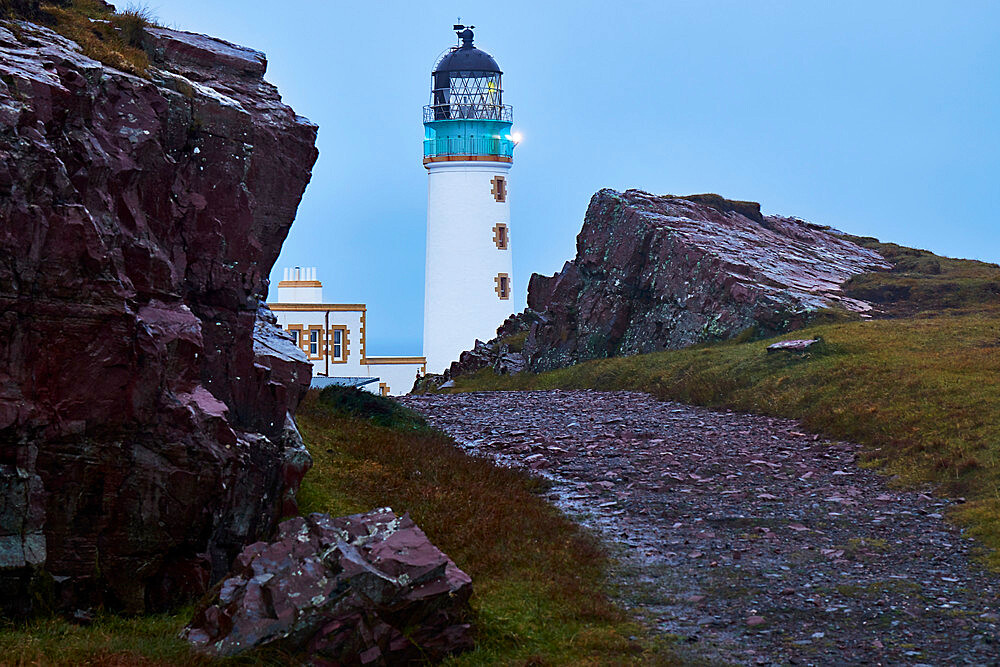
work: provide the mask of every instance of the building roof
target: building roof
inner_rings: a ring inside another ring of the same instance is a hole
[[[360,387],[378,381],[379,377],[338,377],[312,376],[311,387],[316,388],[322,388],[330,386]]]
[[[462,45],[451,50],[438,60],[432,73],[468,71],[501,73],[499,66],[491,55],[473,46],[473,35],[472,30],[467,28],[459,32],[459,36],[464,41]]]

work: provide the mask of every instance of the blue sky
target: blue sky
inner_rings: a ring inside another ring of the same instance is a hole
[[[440,53],[455,42],[451,26],[458,18],[476,25],[476,44],[494,55],[504,71],[504,101],[514,105],[514,129],[523,134],[510,178],[516,309],[521,310],[530,273],[552,273],[575,254],[575,242],[590,196],[602,187],[679,194],[710,192],[760,202],[765,213],[780,213],[953,256],[1000,261],[1000,6],[995,0],[936,2],[763,0],[644,2],[345,2],[309,0],[277,4],[272,0],[152,0],[150,7],[163,25],[215,35],[268,53],[268,76],[298,113],[318,122],[320,158],[272,278],[286,265],[318,266],[327,301],[368,303],[368,351],[373,354],[418,354],[421,347],[426,186],[422,155],[421,107],[428,101],[431,67]]]

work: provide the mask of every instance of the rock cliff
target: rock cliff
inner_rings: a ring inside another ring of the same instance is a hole
[[[504,323],[494,341],[478,344],[453,365],[448,374],[454,377],[490,365],[498,372],[543,371],[595,358],[631,355],[732,338],[748,330],[758,336],[772,335],[804,326],[828,308],[865,315],[872,305],[844,294],[840,286],[854,275],[892,268],[877,252],[852,243],[832,229],[793,218],[762,215],[758,203],[729,201],[717,195],[657,196],[637,190],[619,192],[605,188],[593,196],[577,241],[577,256],[553,276],[532,275],[528,290],[528,309]],[[519,331],[525,334],[514,349],[510,344]]]
[[[263,80],[267,62],[261,53],[197,34],[152,28],[143,37],[152,65],[146,78],[130,75],[84,56],[79,46],[44,27],[24,21],[0,21],[0,582],[0,607],[8,614],[26,614],[51,604],[66,611],[98,604],[134,611],[157,609],[204,592],[245,545],[271,533],[282,515],[294,511],[294,493],[310,462],[290,417],[309,383],[311,368],[262,307],[270,274],[316,160],[316,127],[283,104],[275,88]]]

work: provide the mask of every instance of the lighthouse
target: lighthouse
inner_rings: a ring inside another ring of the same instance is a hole
[[[494,338],[496,329],[512,311],[511,298],[513,287],[508,175],[512,165],[515,142],[511,137],[512,107],[502,103],[502,72],[493,57],[473,45],[473,26],[454,25],[462,44],[450,48],[433,66],[430,104],[424,107],[424,165],[428,172],[428,196],[424,323],[424,354],[429,372],[440,373],[476,340]]]

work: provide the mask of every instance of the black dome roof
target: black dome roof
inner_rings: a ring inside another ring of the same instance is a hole
[[[462,46],[451,50],[442,57],[435,65],[433,73],[444,72],[467,71],[492,72],[501,73],[499,66],[489,54],[473,46],[473,33],[471,29],[467,29],[463,26],[455,26],[464,30],[458,34],[463,42]]]
[[[487,53],[477,48],[470,46],[463,46],[444,55],[435,66],[434,72],[475,71],[493,72],[500,73],[501,71],[495,60]]]

